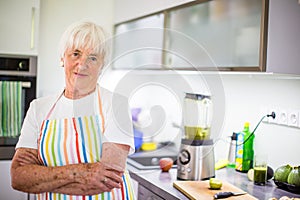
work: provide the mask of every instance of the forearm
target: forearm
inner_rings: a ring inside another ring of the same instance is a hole
[[[11,183],[13,188],[24,192],[33,193],[53,192],[60,193],[78,195],[91,195],[100,193],[110,191],[114,188],[120,188],[122,183],[122,175],[124,171],[120,167],[107,164],[102,162],[74,164],[54,167],[43,166],[40,162],[38,158],[36,149],[22,148],[18,148],[13,159],[11,167]]]
[[[102,193],[104,191],[99,190],[99,188],[87,188],[86,185],[78,183],[73,183],[66,185],[62,187],[56,189],[51,192],[58,193],[72,195],[93,195]]]
[[[80,180],[80,173],[78,173],[79,169],[85,167],[82,165],[71,165],[59,167],[49,167],[34,164],[21,166],[16,167],[11,173],[12,179],[12,188],[25,192],[33,193],[37,193],[48,192],[53,191],[58,188],[62,188],[69,184],[76,183],[79,178]]]

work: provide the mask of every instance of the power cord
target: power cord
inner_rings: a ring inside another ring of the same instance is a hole
[[[274,120],[276,117],[276,116],[275,112],[270,113],[272,114],[268,114],[264,116],[263,116],[254,129],[250,135],[245,139],[243,143],[239,144],[236,145],[241,145],[245,143],[251,138],[258,127],[265,117],[272,117]]]

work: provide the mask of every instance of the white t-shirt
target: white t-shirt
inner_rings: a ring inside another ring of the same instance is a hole
[[[56,119],[87,116],[99,114],[99,110],[97,90],[89,95],[80,99],[73,100],[67,98],[63,95],[59,99],[60,94],[36,99],[31,102],[22,126],[21,133],[16,148],[24,147],[37,149],[38,145],[37,143],[42,123],[46,118],[47,114],[50,112],[51,108],[57,100],[57,103],[53,111],[49,117],[49,119]],[[132,122],[127,98],[121,95],[109,91],[103,88],[100,88],[100,94],[105,124],[104,142],[111,142],[129,145],[130,149],[129,154],[134,153],[134,140]]]

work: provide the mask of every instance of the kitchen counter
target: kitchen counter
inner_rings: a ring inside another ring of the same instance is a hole
[[[131,166],[127,166],[132,178],[145,188],[146,188],[164,199],[169,200],[179,199],[180,200],[187,200],[188,198],[183,194],[172,186],[173,182],[177,180],[177,169],[173,168],[168,172],[162,172],[159,170],[139,170]],[[256,185],[248,180],[246,173],[242,173],[238,172],[233,169],[224,168],[216,171],[216,178],[226,181],[247,192],[260,200],[267,200],[273,197],[279,198],[283,196],[294,197],[300,197],[300,194],[291,193],[278,188],[277,187],[272,180],[269,180],[265,186],[260,186]]]

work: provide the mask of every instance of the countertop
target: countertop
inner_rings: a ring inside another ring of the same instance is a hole
[[[131,166],[127,166],[132,178],[140,184],[147,188],[153,192],[167,200],[172,200],[176,199],[183,200],[189,199],[183,194],[172,186],[173,182],[177,180],[177,169],[173,168],[168,172],[161,172],[161,170],[139,170]],[[248,180],[247,175],[248,174],[235,171],[235,169],[225,168],[216,171],[216,178],[226,181],[247,192],[260,200],[267,200],[272,197],[279,198],[283,196],[294,197],[300,197],[300,194],[291,193],[286,191],[279,188],[274,184],[273,180],[269,180],[265,186],[260,186],[256,185]]]

